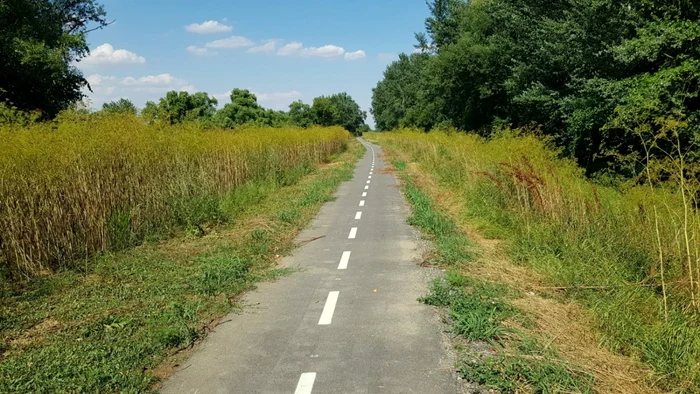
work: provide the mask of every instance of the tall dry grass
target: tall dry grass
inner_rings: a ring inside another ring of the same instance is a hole
[[[550,277],[551,285],[582,301],[594,311],[605,337],[604,344],[621,353],[636,355],[653,366],[661,378],[663,388],[686,392],[700,390],[700,323],[698,311],[700,292],[700,213],[698,209],[700,192],[694,171],[682,156],[670,152],[667,160],[649,161],[639,178],[614,187],[604,186],[590,181],[573,161],[565,159],[545,140],[529,134],[510,131],[488,141],[474,135],[404,130],[397,132],[375,134],[371,137],[407,154],[444,187],[461,196],[464,211],[487,235],[509,240],[509,253],[516,260]]]
[[[265,179],[284,184],[302,169],[326,160],[344,147],[349,134],[341,128],[283,129],[249,128],[233,132],[222,130],[202,130],[196,125],[162,126],[146,125],[139,118],[130,116],[94,116],[76,121],[71,120],[32,125],[24,128],[0,126],[0,266],[13,275],[30,276],[74,265],[76,260],[98,252],[132,245],[150,234],[162,233],[178,224],[198,225],[202,222],[220,220],[226,213],[221,211],[221,199],[233,190],[249,181]]]

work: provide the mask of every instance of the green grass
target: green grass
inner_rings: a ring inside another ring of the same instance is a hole
[[[253,182],[233,191],[215,203],[207,199],[194,199],[181,208],[182,228],[173,229],[177,238],[130,248],[129,238],[120,240],[123,250],[94,257],[85,264],[85,270],[69,270],[18,285],[3,284],[0,308],[0,393],[99,392],[151,392],[158,381],[152,370],[179,350],[191,346],[210,329],[210,324],[238,307],[236,301],[242,292],[253,288],[258,281],[274,280],[294,270],[275,268],[276,256],[289,254],[293,249],[294,235],[311,219],[322,203],[331,199],[334,191],[341,182],[351,179],[355,162],[364,151],[359,144],[352,142],[349,152],[333,157],[331,165],[321,169],[306,166],[291,177]],[[125,231],[130,217],[116,212],[110,222],[114,232]]]
[[[654,369],[653,384],[663,390],[684,393],[700,393],[700,315],[691,304],[683,235],[683,206],[672,185],[651,190],[647,186],[632,184],[615,188],[598,184],[585,178],[581,169],[571,162],[562,158],[541,139],[531,135],[514,134],[486,140],[470,135],[399,132],[368,136],[409,158],[438,185],[439,190],[456,197],[459,204],[461,220],[466,220],[484,236],[499,240],[512,261],[534,271],[551,286],[564,287],[559,296],[577,303],[593,313],[593,327],[601,338],[601,345],[619,354],[640,360]],[[668,298],[668,320],[665,319],[653,210],[654,203],[658,207]],[[542,180],[537,187],[544,203],[540,206],[525,203],[536,199],[535,187],[526,182],[536,177]],[[690,233],[691,261],[696,264],[696,253],[697,229]],[[697,223],[697,213],[691,209],[691,227]]]
[[[578,392],[583,393],[592,392],[594,377],[567,363],[551,346],[545,347],[535,339],[508,327],[504,322],[511,320],[527,321],[527,317],[510,303],[508,299],[521,296],[518,292],[508,286],[461,274],[458,268],[474,261],[478,255],[476,248],[459,229],[451,217],[437,208],[434,202],[413,183],[412,179],[406,172],[406,162],[399,160],[393,160],[394,167],[399,170],[404,183],[404,192],[412,207],[409,223],[419,228],[433,241],[435,252],[434,260],[439,266],[448,267],[444,277],[433,280],[429,294],[421,298],[421,302],[446,309],[452,332],[468,341],[483,341],[490,344],[495,354],[477,354],[466,350],[462,352],[458,364],[459,373],[466,380],[477,383],[487,389],[496,389],[503,393],[518,393],[524,391],[538,393]]]

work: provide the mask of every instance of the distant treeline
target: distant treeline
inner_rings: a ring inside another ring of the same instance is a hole
[[[373,93],[372,108],[378,130],[389,130],[404,126],[424,128],[451,127],[490,136],[505,126],[531,128],[551,137],[566,155],[575,157],[590,175],[638,176],[649,158],[665,158],[672,152],[689,162],[695,161],[700,111],[700,2],[689,0],[668,1],[664,0],[434,0],[428,3],[431,15],[425,22],[426,33],[417,33],[416,51],[403,55],[388,67]]]
[[[297,126],[306,128],[314,125],[327,126],[341,126],[354,134],[360,134],[370,128],[365,124],[366,114],[347,93],[340,93],[329,96],[316,97],[311,105],[298,101],[291,103],[288,111],[278,111],[264,108],[258,104],[256,95],[245,89],[233,89],[230,95],[231,102],[217,110],[218,100],[204,92],[193,93],[170,91],[156,103],[149,100],[140,112],[128,98],[103,104],[101,112],[139,114],[149,123],[180,124],[186,122],[197,122],[204,127],[233,128],[245,125],[275,127]]]

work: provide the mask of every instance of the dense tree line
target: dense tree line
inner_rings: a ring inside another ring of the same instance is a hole
[[[489,136],[503,126],[538,128],[563,148],[565,154],[575,157],[589,174],[607,172],[630,176],[638,172],[645,151],[643,141],[657,154],[674,149],[667,140],[673,140],[692,159],[694,154],[700,115],[700,2],[692,0],[641,0],[632,2],[627,0],[434,0],[428,4],[431,15],[425,22],[425,33],[417,33],[416,52],[404,54],[388,67],[373,92],[372,109],[378,130],[386,130],[406,126],[428,129],[440,126],[448,126]]]
[[[204,127],[234,128],[245,125],[250,125],[274,127],[294,126],[306,128],[314,125],[329,126],[341,126],[357,136],[370,128],[365,123],[366,115],[355,101],[346,93],[318,97],[313,100],[313,105],[304,104],[301,100],[290,103],[288,112],[267,109],[259,105],[256,95],[245,89],[233,89],[230,95],[230,103],[225,104],[221,109],[217,109],[218,100],[204,92],[193,93],[170,91],[156,103],[149,100],[139,114],[149,123],[177,124],[187,122],[198,122]],[[137,114],[138,110],[130,100],[123,99],[103,104],[101,112]]]

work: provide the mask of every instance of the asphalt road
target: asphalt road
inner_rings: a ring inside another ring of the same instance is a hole
[[[426,293],[430,273],[416,264],[419,235],[406,223],[409,209],[400,193],[396,176],[385,171],[380,148],[361,140],[368,150],[356,167],[354,179],[341,185],[334,201],[324,205],[310,226],[298,236],[299,241],[324,236],[305,245],[281,264],[302,269],[274,283],[262,284],[245,298],[246,307],[242,314],[231,314],[208,337],[196,353],[163,386],[162,393],[283,393],[287,394],[334,393],[400,393],[451,394],[461,392],[451,373],[453,365],[434,309],[418,302],[417,298]]]

